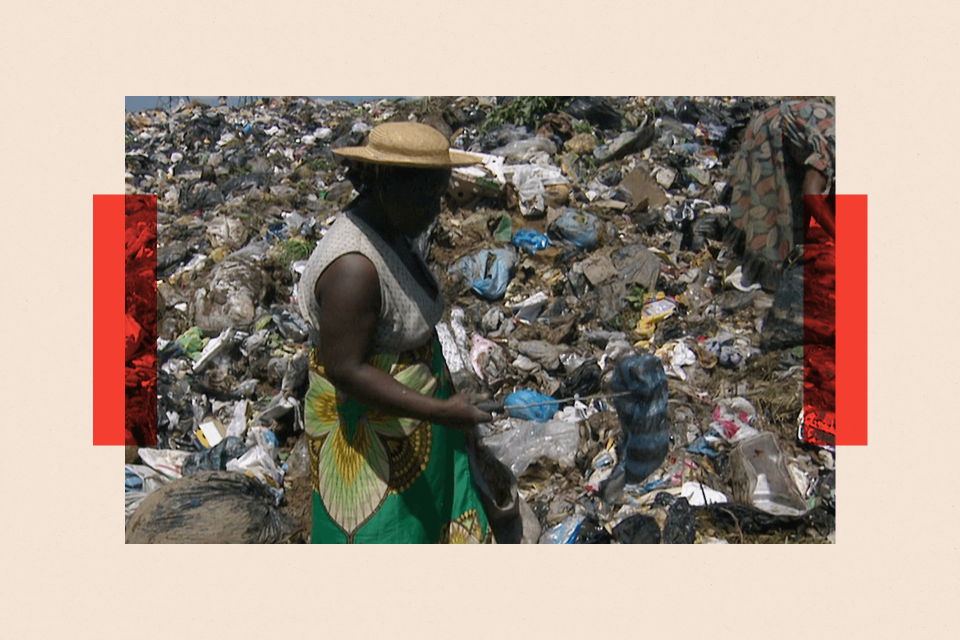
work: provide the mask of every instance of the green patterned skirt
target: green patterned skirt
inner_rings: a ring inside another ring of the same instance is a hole
[[[492,542],[492,534],[472,476],[464,437],[460,432],[442,426],[386,414],[338,391],[326,378],[315,349],[311,357],[310,386],[306,399],[305,418],[310,454],[314,498],[312,543],[425,543]],[[448,398],[451,386],[438,341],[406,354],[378,354],[369,362],[418,392]]]

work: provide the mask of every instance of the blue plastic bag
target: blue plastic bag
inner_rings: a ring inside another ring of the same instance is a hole
[[[128,468],[125,468],[125,492],[138,492],[143,491],[144,487],[143,479],[134,471]]]
[[[599,219],[591,214],[571,209],[567,209],[565,213],[554,223],[553,230],[560,239],[570,242],[580,248],[591,251],[597,247],[598,243],[600,223]]]
[[[543,533],[539,541],[540,544],[572,544],[576,543],[577,537],[582,526],[585,520],[585,516],[581,515],[571,515],[559,523]]]
[[[535,254],[538,251],[549,247],[551,243],[548,237],[531,229],[524,229],[517,232],[514,236],[512,242],[515,246],[531,254]]]
[[[521,390],[508,395],[504,400],[504,409],[509,411],[510,416],[524,420],[533,420],[539,422],[546,422],[552,419],[559,409],[559,405],[553,398],[531,390]]]
[[[516,255],[512,249],[482,249],[478,254],[461,258],[452,270],[461,272],[477,294],[488,300],[496,300],[502,298],[512,275],[516,262]]]

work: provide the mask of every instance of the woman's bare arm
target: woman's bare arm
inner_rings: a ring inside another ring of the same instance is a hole
[[[367,362],[371,352],[380,309],[379,277],[373,264],[361,254],[347,254],[334,261],[318,280],[315,291],[320,308],[320,360],[331,382],[339,389],[364,403],[402,416],[439,423],[453,428],[469,430],[479,423],[491,421],[491,416],[475,407],[465,396],[457,395],[445,400],[423,395],[397,381],[390,375]]]

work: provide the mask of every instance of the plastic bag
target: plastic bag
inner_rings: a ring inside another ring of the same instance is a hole
[[[720,400],[713,414],[712,428],[730,442],[736,442],[760,434],[753,426],[756,416],[756,410],[749,401],[741,397],[737,397]]]
[[[195,326],[190,328],[177,338],[176,342],[185,354],[195,361],[200,359],[201,353],[209,341],[209,338],[204,338],[202,332],[198,327]]]
[[[184,461],[191,455],[188,451],[165,449],[139,448],[138,453],[144,464],[157,471],[170,479],[179,479],[182,475],[182,469]]]
[[[524,217],[530,217],[544,213],[545,207],[546,187],[550,185],[568,184],[561,170],[552,166],[529,164],[513,165],[504,167],[505,172],[517,191],[521,213]]]
[[[257,478],[271,487],[278,490],[283,487],[283,472],[276,462],[278,447],[276,436],[268,429],[259,426],[250,428],[247,435],[246,444],[249,448],[243,455],[226,463],[226,469],[230,471],[240,471]]]
[[[125,519],[126,523],[139,506],[143,499],[167,483],[169,479],[155,470],[145,465],[127,464],[125,468]]]
[[[631,484],[640,483],[656,470],[666,458],[670,444],[670,426],[668,418],[668,400],[669,390],[666,376],[660,359],[649,354],[621,359],[617,364],[611,383],[611,390],[615,395],[613,401],[624,437],[624,447],[620,457],[625,461],[626,483]]]
[[[465,277],[475,292],[484,298],[492,301],[502,298],[512,275],[513,270],[516,264],[516,255],[512,249],[485,249],[474,255],[463,257],[455,266],[453,270],[458,271]]]
[[[808,509],[793,478],[789,472],[774,435],[770,433],[764,433],[742,441],[734,450],[730,457],[733,474],[733,490],[738,502],[751,505],[773,515],[796,516],[804,514]]]
[[[596,126],[606,129],[618,129],[622,123],[622,115],[610,105],[608,101],[601,97],[591,96],[581,96],[572,101],[563,111],[578,119],[585,120]]]
[[[185,477],[205,470],[226,470],[228,462],[241,456],[247,451],[247,447],[239,437],[229,436],[212,447],[192,454],[185,460],[182,466],[182,472]]]
[[[150,493],[169,481],[168,478],[157,471],[145,465],[131,464],[125,464],[125,492],[141,492]]]
[[[504,401],[504,407],[512,417],[522,420],[531,420],[539,422],[547,422],[558,412],[559,406],[552,397],[530,390],[521,390],[508,395]]]
[[[600,222],[598,218],[588,213],[569,209],[553,224],[553,232],[562,240],[567,241],[582,249],[591,251],[597,247],[599,240],[599,234]]]
[[[538,251],[549,247],[551,243],[548,237],[531,229],[524,229],[517,232],[513,237],[512,242],[516,247],[529,253],[534,254]]]
[[[574,544],[585,519],[584,515],[571,515],[549,529],[543,533],[540,539],[540,544]]]
[[[518,163],[529,162],[544,154],[551,156],[557,154],[557,147],[552,141],[546,138],[536,136],[523,140],[516,140],[509,143],[492,151],[491,154],[504,157],[506,160]]]
[[[519,421],[510,419],[511,427],[500,433],[488,436],[482,440],[485,446],[518,477],[526,470],[528,466],[540,458],[545,457],[556,461],[562,465],[571,465],[579,448],[579,426],[577,422],[560,421],[556,420],[544,423],[533,421]]]

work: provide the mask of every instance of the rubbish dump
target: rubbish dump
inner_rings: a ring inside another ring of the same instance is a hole
[[[824,236],[792,258],[776,294],[745,284],[736,251],[722,241],[739,138],[752,118],[779,101],[769,97],[637,97],[515,98],[470,96],[349,102],[279,97],[231,107],[182,102],[176,107],[125,114],[126,192],[156,195],[156,269],[156,288],[128,290],[128,391],[141,415],[156,413],[156,445],[138,449],[125,467],[127,542],[298,542],[310,540],[311,482],[303,422],[312,331],[300,312],[298,283],[307,259],[355,193],[333,148],[363,144],[371,128],[386,121],[420,121],[442,130],[453,147],[480,154],[483,164],[456,169],[437,222],[420,242],[448,303],[438,333],[456,388],[487,393],[504,409],[479,430],[476,445],[497,460],[499,478],[482,476],[487,506],[505,541],[552,543],[655,543],[832,542],[835,534],[834,450],[817,435],[829,431],[834,409],[833,242]],[[141,300],[156,297],[153,317]]]

